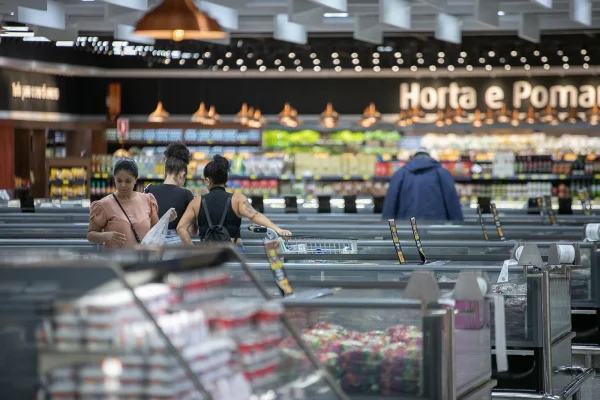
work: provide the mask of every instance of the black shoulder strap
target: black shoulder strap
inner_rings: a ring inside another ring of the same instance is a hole
[[[202,207],[204,210],[205,214],[209,227],[209,228],[213,228],[213,225],[209,214],[207,205],[206,201],[204,197],[202,197]]]
[[[227,215],[228,209],[231,203],[231,196],[229,196],[227,201],[226,202],[224,210],[222,215],[221,220],[219,225],[222,226],[223,226],[224,223]]]
[[[154,184],[150,183],[144,188],[143,193],[149,194],[148,193],[150,192],[148,191],[150,187],[151,186]]]
[[[436,168],[436,172],[442,196],[446,218],[447,219],[449,219],[450,218],[447,207],[446,203],[446,199],[444,193],[443,185],[441,176],[439,171],[439,168],[443,168],[445,167],[441,166],[438,168]]]
[[[141,244],[141,241],[129,217],[122,206],[115,194],[113,194],[113,197],[122,211],[126,218],[129,223],[135,238],[138,244]]]

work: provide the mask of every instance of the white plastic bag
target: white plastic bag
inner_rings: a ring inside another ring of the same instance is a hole
[[[165,241],[171,214],[174,209],[172,208],[163,215],[158,222],[146,235],[142,241],[141,245],[164,245]]]

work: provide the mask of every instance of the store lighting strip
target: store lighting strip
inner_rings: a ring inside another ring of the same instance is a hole
[[[11,31],[6,31],[5,33],[1,34],[0,33],[0,37],[23,37],[21,38],[29,37],[34,37],[34,32]]]

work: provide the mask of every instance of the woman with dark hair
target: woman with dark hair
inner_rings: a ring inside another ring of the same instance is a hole
[[[127,158],[122,158],[115,164],[113,173],[115,186],[118,190],[113,194],[91,204],[90,213],[90,219],[87,238],[91,243],[102,244],[105,249],[132,248],[139,244],[154,225],[159,221],[158,212],[158,206],[156,200],[152,194],[145,194],[134,191],[138,175],[138,167],[134,160]],[[177,214],[173,213],[171,220],[175,218]]]
[[[170,144],[164,152],[166,158],[165,167],[165,179],[162,184],[154,185],[148,185],[143,192],[154,195],[158,204],[158,215],[160,219],[169,209],[174,208],[179,217],[169,223],[167,235],[167,243],[175,244],[180,242],[176,229],[180,219],[183,214],[194,197],[192,193],[187,189],[183,188],[185,184],[187,173],[187,168],[191,159],[191,155],[188,149],[183,143],[177,142]],[[190,227],[191,232],[197,232],[197,227],[194,225]]]
[[[208,163],[204,169],[204,177],[209,193],[203,196],[195,198],[190,204],[182,217],[177,227],[177,231],[184,245],[189,246],[193,245],[189,232],[190,227],[197,222],[201,240],[206,237],[212,226],[218,225],[223,220],[222,225],[233,243],[239,244],[240,234],[241,218],[246,217],[254,223],[271,229],[281,236],[288,237],[292,235],[289,231],[281,229],[266,217],[254,209],[244,195],[239,193],[233,194],[226,192],[225,187],[229,177],[230,164],[227,159],[219,155],[215,155],[212,161]]]

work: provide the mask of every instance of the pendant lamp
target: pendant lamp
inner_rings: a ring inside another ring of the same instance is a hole
[[[449,106],[448,108],[447,106],[444,118],[444,121],[445,125],[450,125],[453,123],[454,119],[453,113]]]
[[[520,119],[518,110],[514,109],[516,110],[513,110],[511,119],[510,120],[510,125],[514,127],[517,127],[520,123]]]
[[[198,109],[192,116],[192,122],[195,122],[204,124],[207,118],[207,113],[204,102],[201,102]]]
[[[282,125],[286,127],[294,128],[300,125],[301,123],[297,116],[297,110],[291,107],[289,103],[285,103],[284,108],[278,116],[278,122]]]
[[[460,107],[459,106],[456,110],[453,120],[457,123],[464,123],[468,122],[468,115],[466,111],[465,111]]]
[[[178,41],[186,39],[222,39],[227,36],[217,21],[199,10],[195,5],[193,0],[163,0],[160,4],[148,12],[136,23],[134,33],[135,35],[157,39],[164,39]]]
[[[525,120],[525,122],[529,124],[533,124],[535,123],[537,118],[534,108],[531,106],[529,106]]]
[[[540,118],[540,121],[546,123],[550,123],[553,121],[552,120],[556,118],[556,112],[549,104],[544,110]]]
[[[435,122],[435,126],[440,128],[445,126],[445,123],[444,112],[440,110],[437,113],[436,121]]]
[[[380,121],[381,115],[377,110],[374,103],[370,103],[368,107],[364,110],[362,118],[359,120],[358,124],[363,127],[368,128],[376,124]]]
[[[581,119],[578,114],[576,108],[572,107],[571,107],[568,112],[568,114],[566,118],[563,121],[573,124],[578,122],[582,120]]]
[[[250,116],[247,104],[243,103],[240,110],[236,115],[235,119],[234,120],[235,122],[245,126],[248,122]]]
[[[474,127],[479,128],[483,126],[482,115],[480,110],[478,109],[476,109],[474,113],[474,118],[472,124]]]
[[[205,124],[208,125],[216,125],[220,120],[220,115],[216,113],[216,110],[214,106],[211,106],[207,114],[207,118],[205,120]]]
[[[412,122],[417,123],[421,122],[425,117],[425,113],[417,108],[419,107],[414,107],[412,111],[412,117],[411,115]]]
[[[339,115],[334,109],[331,103],[327,103],[326,109],[320,116],[321,125],[326,128],[333,128],[338,125],[339,121]]]
[[[398,119],[395,124],[400,127],[404,127],[408,126],[407,123],[407,112],[405,111],[400,111],[399,114]]]
[[[509,122],[511,118],[511,114],[510,111],[507,110],[507,108],[506,104],[503,104],[500,111],[498,115],[497,121],[500,123],[507,123]]]
[[[598,125],[600,121],[600,113],[597,105],[595,104],[588,114],[587,119],[590,124],[594,126]]]
[[[259,129],[263,127],[265,125],[266,121],[262,115],[261,111],[257,108],[253,113],[251,118],[250,118],[248,122],[248,126],[255,129]]]
[[[150,122],[158,123],[162,123],[166,122],[169,118],[169,114],[164,108],[162,102],[159,101],[155,110],[149,115],[148,120]]]
[[[490,125],[495,123],[495,119],[494,112],[491,108],[488,107],[486,111],[484,122],[486,125]]]

